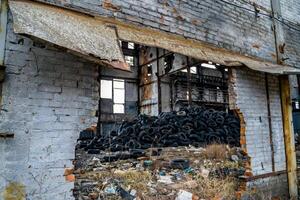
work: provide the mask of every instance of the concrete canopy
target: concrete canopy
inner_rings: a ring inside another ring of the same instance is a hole
[[[125,61],[118,43],[118,39],[148,46],[156,47],[204,61],[210,61],[230,67],[240,67],[245,66],[253,70],[274,74],[300,74],[300,69],[291,66],[281,65],[254,57],[251,57],[227,50],[219,48],[203,42],[156,30],[122,22],[112,18],[106,18],[99,16],[84,15],[84,11],[77,12],[51,5],[24,0],[10,0],[9,4],[13,14],[15,32],[36,36],[37,37],[88,56],[94,60],[96,56],[101,62],[123,70],[130,70]]]
[[[130,70],[129,66],[126,63],[116,34],[116,30],[112,27],[110,27],[103,23],[99,23],[99,20],[95,20],[93,17],[78,13],[68,10],[44,4],[36,3],[28,1],[20,1],[9,1],[9,6],[13,14],[14,26],[14,31],[17,33],[30,35],[54,44],[63,47],[80,56],[84,56],[88,59],[101,64],[108,65],[121,70]]]

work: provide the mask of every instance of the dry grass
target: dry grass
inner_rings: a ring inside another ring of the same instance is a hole
[[[109,180],[118,180],[127,188],[134,189],[140,192],[148,192],[148,188],[147,184],[153,180],[153,177],[150,172],[146,171],[138,171],[132,170],[124,171],[118,170],[112,171],[114,170],[110,171],[106,171],[95,173],[89,173],[88,176],[96,181],[108,182],[109,184]]]
[[[130,186],[131,188],[143,193],[148,191],[148,187],[147,185],[153,178],[151,174],[149,172],[145,171],[125,171],[127,172],[117,173],[117,172],[115,173],[116,177],[122,180],[125,186]]]
[[[232,178],[226,178],[222,179],[214,178],[205,178],[201,176],[200,176],[196,178],[198,185],[198,187],[192,192],[202,199],[215,199],[213,198],[220,199],[227,199],[229,200],[236,199],[236,193],[238,186],[238,182],[236,179]]]
[[[222,144],[211,144],[206,147],[206,151],[203,152],[203,156],[207,159],[213,159],[222,160],[226,160],[228,157],[228,150],[226,145]]]

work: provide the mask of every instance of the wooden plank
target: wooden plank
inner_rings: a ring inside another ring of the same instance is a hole
[[[293,129],[291,97],[290,90],[289,79],[287,75],[283,75],[285,76],[280,76],[281,98],[282,113],[284,133],[285,150],[286,156],[287,170],[288,178],[288,182],[290,198],[292,200],[297,200],[298,196],[297,179],[297,170],[296,155],[295,146],[294,133]]]

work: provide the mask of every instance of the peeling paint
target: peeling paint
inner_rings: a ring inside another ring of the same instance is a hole
[[[253,44],[252,47],[258,49],[260,49],[261,46],[258,44]]]
[[[114,4],[109,0],[105,0],[102,5],[103,8],[114,11],[121,11],[121,7]]]

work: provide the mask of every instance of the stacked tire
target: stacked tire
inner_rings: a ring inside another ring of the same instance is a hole
[[[231,146],[240,146],[240,123],[238,118],[234,114],[200,107],[184,108],[177,112],[168,112],[162,113],[158,116],[154,116],[140,115],[132,121],[123,122],[117,130],[112,130],[109,134],[104,134],[100,137],[94,137],[89,144],[83,147],[87,149],[94,149],[114,151],[123,151],[133,149],[146,149],[152,147],[168,147],[187,146],[192,145],[198,147],[213,143],[229,144]]]

